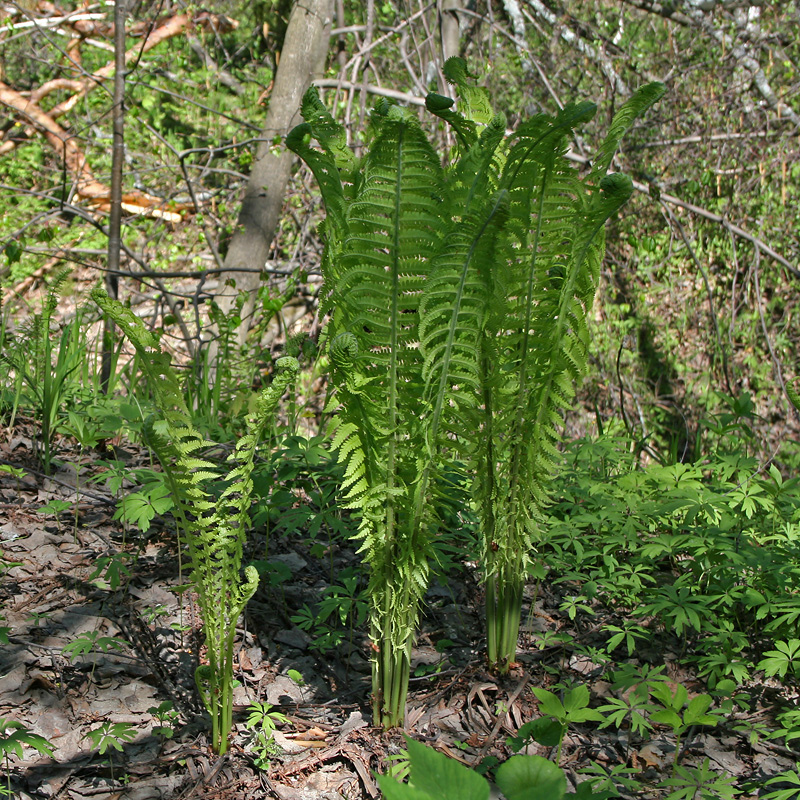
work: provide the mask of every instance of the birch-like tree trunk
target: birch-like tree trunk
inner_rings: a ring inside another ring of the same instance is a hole
[[[225,273],[226,284],[232,280],[235,285],[226,285],[218,299],[221,309],[226,312],[231,309],[239,292],[244,291],[247,295],[242,311],[242,321],[238,333],[239,342],[243,343],[250,325],[261,276],[258,271],[264,268],[280,214],[294,156],[280,144],[273,144],[277,137],[282,137],[301,120],[299,116],[300,102],[315,74],[323,71],[329,44],[331,21],[331,0],[304,0],[295,4],[291,14],[275,79],[261,141],[258,147],[234,234],[224,261]]]

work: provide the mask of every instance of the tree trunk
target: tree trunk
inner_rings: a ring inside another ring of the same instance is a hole
[[[299,116],[300,102],[315,73],[322,72],[329,44],[331,20],[331,0],[305,0],[295,4],[291,14],[271,95],[261,142],[258,147],[234,234],[224,262],[224,267],[235,271],[223,273],[227,284],[232,278],[236,286],[226,285],[218,299],[221,309],[226,312],[231,309],[239,292],[247,292],[238,333],[239,344],[243,344],[249,329],[261,276],[258,272],[234,270],[262,269],[265,265],[274,233],[280,217],[286,186],[290,176],[293,155],[282,146],[273,147],[275,136],[284,136],[301,120]]]
[[[127,7],[127,0],[115,0],[114,9],[114,26],[115,67],[113,99],[113,122],[112,175],[110,191],[110,206],[107,272],[105,278],[105,286],[109,296],[116,300],[118,295],[118,274],[121,258],[121,224],[123,169],[125,152],[124,137],[125,50],[125,26]],[[108,394],[111,383],[111,373],[113,369],[114,339],[114,323],[108,315],[104,315],[101,362],[101,386],[104,393]]]

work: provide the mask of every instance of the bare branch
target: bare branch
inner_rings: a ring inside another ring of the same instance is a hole
[[[540,0],[526,0],[536,16],[545,21],[557,32],[564,41],[577,49],[580,53],[598,64],[609,82],[614,88],[615,92],[625,98],[629,97],[631,93],[625,82],[615,70],[611,61],[601,50],[590,44],[582,37],[558,19],[557,15],[552,11]]]
[[[695,2],[684,0],[684,7],[682,11],[678,11],[675,4],[650,0],[624,0],[630,5],[674,21],[682,25],[700,29],[734,57],[738,65],[748,73],[755,88],[770,108],[776,111],[780,119],[787,119],[795,125],[800,125],[800,116],[788,104],[781,101],[777,96],[758,61],[745,45],[738,42],[713,22],[709,15],[703,13],[719,5],[725,8],[739,8],[742,4],[738,2],[723,2],[723,0],[699,0]]]
[[[369,84],[354,83],[347,80],[341,81],[337,79],[322,78],[313,80],[313,85],[322,88],[341,88],[349,90],[365,90],[369,93],[390,98],[413,105],[424,106],[425,102],[424,98],[408,93]]]

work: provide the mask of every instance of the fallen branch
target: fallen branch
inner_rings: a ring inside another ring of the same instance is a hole
[[[74,137],[63,128],[47,113],[42,110],[38,105],[0,81],[0,103],[12,108],[29,121],[34,127],[43,132],[48,141],[63,160],[68,171],[75,182],[75,190],[78,197],[88,201],[98,210],[106,212],[110,209],[110,188],[95,178],[84,154]],[[130,213],[146,215],[164,219],[174,223],[181,222],[182,216],[178,212],[191,208],[191,204],[184,204],[173,210],[165,208],[166,202],[162,199],[137,190],[123,196],[123,208]]]
[[[150,50],[162,42],[177,35],[185,30],[191,21],[189,15],[177,15],[153,31],[142,44],[129,49],[125,54],[125,65],[138,61],[144,53]],[[89,91],[99,85],[114,74],[114,62],[112,61],[92,74],[81,79],[81,89],[64,102],[55,106],[50,113],[54,120],[73,109]]]

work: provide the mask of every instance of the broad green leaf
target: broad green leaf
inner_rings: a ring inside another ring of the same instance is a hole
[[[396,779],[385,775],[381,775],[377,777],[379,786],[385,800],[434,800],[430,795],[412,786],[398,782]]]
[[[406,736],[410,761],[409,781],[414,788],[435,798],[453,798],[453,800],[489,800],[489,786],[486,780],[477,773],[454,760]]]
[[[509,745],[513,750],[518,751],[526,745],[528,741],[532,740],[547,747],[556,747],[565,733],[565,726],[559,721],[546,717],[541,717],[524,724],[519,729],[516,737],[510,737],[508,741]]]
[[[566,715],[566,709],[557,696],[553,693],[547,690],[539,688],[533,688],[533,692],[539,701],[540,705],[540,712],[560,720],[564,719]]]
[[[561,800],[566,792],[566,779],[562,770],[545,758],[538,756],[514,756],[497,769],[496,783],[508,800]]]

